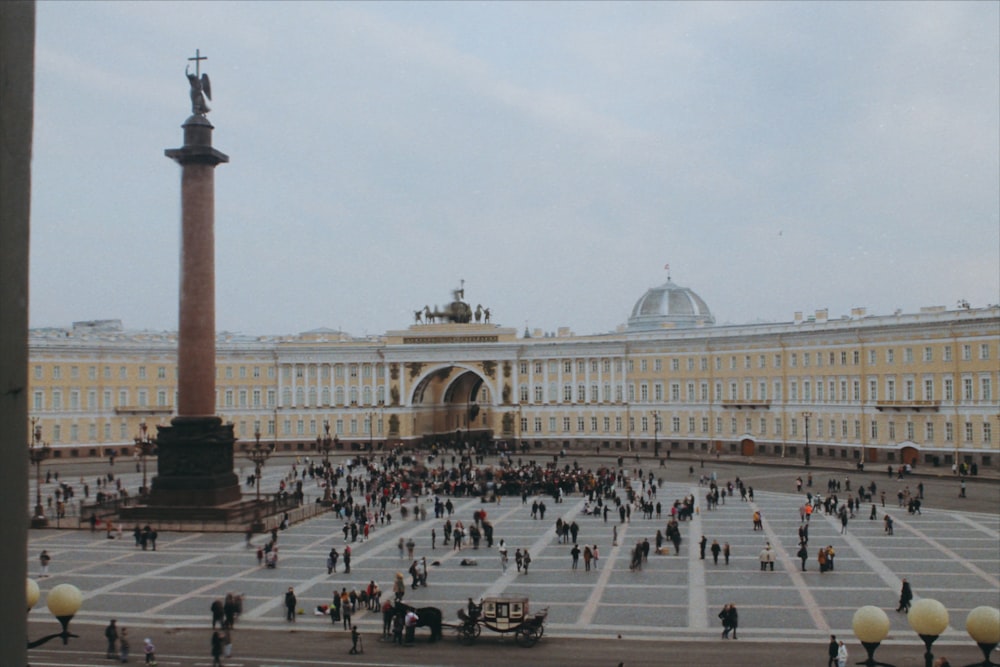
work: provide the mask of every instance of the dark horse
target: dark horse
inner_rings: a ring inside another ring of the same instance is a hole
[[[427,627],[431,629],[430,642],[434,642],[438,640],[442,639],[442,627],[443,617],[442,612],[439,608],[430,607],[415,608],[397,601],[396,608],[396,613],[403,614],[409,611],[414,611],[418,617],[417,627]]]

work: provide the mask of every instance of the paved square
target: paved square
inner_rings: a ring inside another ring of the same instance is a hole
[[[971,608],[1000,601],[1000,517],[996,514],[936,508],[929,500],[921,514],[911,515],[891,502],[870,521],[866,505],[842,535],[840,521],[819,511],[810,519],[808,572],[801,572],[796,552],[803,494],[793,493],[796,470],[719,463],[721,483],[739,476],[756,490],[753,504],[732,497],[711,512],[704,509],[706,488],[679,461],[651,470],[665,480],[657,495],[665,508],[687,494],[696,497],[698,512],[681,526],[683,541],[679,555],[651,555],[641,571],[628,570],[629,552],[637,540],[653,539],[668,519],[644,519],[635,511],[629,523],[583,515],[584,497],[572,494],[560,505],[548,499],[545,520],[534,520],[520,498],[506,497],[498,504],[483,505],[478,498],[456,498],[455,517],[471,525],[473,510],[486,508],[498,539],[505,539],[511,555],[510,568],[503,574],[496,548],[454,550],[442,545],[443,520],[401,521],[397,509],[389,526],[379,526],[368,541],[353,543],[352,574],[326,574],[325,559],[330,546],[343,547],[342,521],[330,512],[280,532],[280,562],[276,569],[261,568],[239,534],[161,533],[156,552],[136,548],[128,529],[122,539],[106,539],[103,532],[48,529],[29,532],[29,572],[37,573],[37,554],[44,548],[52,555],[51,576],[39,581],[44,593],[57,583],[72,582],[84,592],[84,605],[73,624],[103,625],[114,615],[122,625],[208,628],[211,602],[231,591],[245,594],[245,606],[238,630],[285,628],[282,592],[294,585],[303,614],[296,621],[297,632],[330,632],[330,619],[312,613],[343,587],[360,590],[374,579],[388,596],[395,571],[405,572],[409,561],[399,556],[398,538],[416,541],[416,557],[429,559],[429,586],[405,593],[408,604],[441,607],[446,622],[454,623],[466,599],[494,595],[528,596],[533,610],[549,607],[546,637],[718,639],[720,631],[717,613],[726,602],[735,602],[740,612],[740,638],[822,643],[831,632],[852,638],[851,617],[857,608],[871,603],[888,611],[895,636],[912,635],[904,615],[894,613],[902,576],[910,579],[916,596],[939,599],[951,612],[951,627],[944,637],[968,642],[963,621]],[[570,569],[570,544],[559,544],[553,526],[558,517],[580,524],[579,542],[600,545],[600,562],[592,572]],[[699,559],[697,542],[701,536],[732,545],[730,565]],[[819,545],[834,546],[836,570],[820,575],[815,556]],[[274,488],[290,468],[290,460],[266,467],[262,489]],[[352,618],[366,634],[381,632],[381,615],[361,611]],[[774,572],[760,572],[758,553],[769,541],[778,555]],[[518,574],[512,560],[515,548],[528,548],[533,558],[529,574]],[[895,534],[887,537],[880,517],[887,510],[895,520]],[[894,492],[897,482],[871,475],[858,476],[857,482],[874,480]],[[752,531],[753,510],[762,511],[764,531]],[[996,499],[997,485],[984,483],[975,489]],[[928,487],[939,483],[950,494],[952,480],[926,480]],[[314,501],[321,491],[306,482],[307,500]],[[438,530],[437,549],[430,549],[431,528]],[[612,545],[612,529],[617,525],[619,546]],[[462,559],[475,559],[476,566],[461,566]],[[138,485],[127,473],[126,486]]]

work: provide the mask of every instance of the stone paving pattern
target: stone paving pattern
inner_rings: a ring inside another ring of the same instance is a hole
[[[107,540],[103,532],[46,529],[29,532],[29,573],[37,573],[37,555],[44,547],[52,556],[51,577],[39,580],[44,599],[32,614],[33,623],[45,614],[44,595],[55,583],[72,582],[84,591],[84,604],[73,626],[104,625],[111,616],[127,627],[208,628],[211,602],[231,591],[245,594],[245,606],[237,631],[285,629],[282,594],[293,585],[303,610],[294,627],[297,632],[330,632],[330,619],[312,613],[342,587],[361,589],[373,578],[389,596],[394,572],[405,572],[410,562],[398,554],[399,536],[416,541],[416,555],[441,564],[429,566],[429,587],[406,592],[406,603],[442,608],[446,622],[457,622],[456,613],[466,599],[492,595],[528,596],[533,610],[549,607],[545,637],[717,640],[720,634],[717,611],[729,601],[740,609],[740,638],[822,642],[832,633],[853,639],[850,619],[857,608],[870,603],[887,610],[892,623],[890,638],[914,635],[903,614],[894,613],[902,576],[909,578],[916,596],[939,599],[951,612],[951,627],[942,639],[968,643],[963,620],[972,607],[1000,602],[1000,495],[995,483],[970,484],[972,511],[935,507],[931,497],[949,497],[957,486],[953,479],[925,479],[929,499],[919,516],[895,506],[895,489],[904,483],[915,489],[916,477],[899,482],[878,474],[815,470],[815,490],[825,489],[827,477],[850,475],[855,484],[873,480],[888,492],[886,509],[895,519],[895,535],[884,535],[882,520],[870,521],[866,505],[842,535],[839,520],[816,513],[811,520],[808,571],[803,573],[795,553],[803,494],[794,493],[794,478],[805,470],[711,461],[690,475],[687,462],[672,461],[665,468],[646,467],[666,480],[657,497],[664,505],[664,518],[648,520],[633,512],[631,522],[618,525],[619,547],[610,544],[615,512],[604,520],[582,514],[584,498],[573,494],[560,504],[547,497],[545,520],[533,520],[519,498],[504,497],[499,504],[484,505],[476,498],[455,498],[456,517],[471,525],[473,510],[486,508],[498,539],[505,538],[511,558],[507,574],[502,573],[496,547],[455,551],[442,544],[443,520],[401,521],[395,509],[391,525],[379,526],[368,541],[353,543],[352,574],[326,574],[325,559],[330,546],[343,547],[342,521],[331,512],[281,531],[278,569],[258,568],[254,549],[246,548],[242,534],[160,533],[156,552],[137,549],[127,527],[122,539]],[[684,540],[679,555],[652,555],[640,573],[628,571],[629,548],[665,526],[667,509],[673,500],[693,493],[699,510],[691,521],[680,523]],[[756,490],[753,504],[730,498],[716,510],[706,511],[698,474],[717,471],[721,482],[740,476]],[[597,571],[571,570],[570,544],[559,544],[553,528],[557,517],[578,522],[581,542],[600,545],[600,560]],[[732,545],[731,565],[699,559],[697,543],[701,535]],[[829,544],[836,548],[836,571],[819,574],[815,549]],[[774,572],[760,572],[758,553],[768,540],[779,554]],[[360,611],[353,618],[364,633],[380,633],[381,615]],[[290,461],[268,464],[262,489],[273,488],[290,467]],[[517,574],[512,557],[516,547],[528,548],[533,558],[529,574]],[[764,531],[753,532],[751,517],[756,508],[763,513]],[[431,527],[438,529],[438,548],[430,550]],[[475,558],[477,567],[460,566],[462,558]],[[311,500],[321,491],[306,484]],[[139,486],[128,472],[126,484]],[[597,462],[583,459],[584,469]]]

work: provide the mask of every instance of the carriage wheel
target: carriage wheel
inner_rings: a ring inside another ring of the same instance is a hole
[[[521,627],[516,632],[515,638],[519,645],[526,648],[534,646],[538,641],[541,636],[541,633],[537,627]]]
[[[480,635],[481,629],[478,624],[465,624],[457,627],[458,640],[464,644],[470,644],[474,642],[476,638]]]

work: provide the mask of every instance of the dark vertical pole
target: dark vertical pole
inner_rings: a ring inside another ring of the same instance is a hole
[[[3,139],[0,143],[0,351],[0,430],[6,443],[0,450],[0,468],[20,472],[6,476],[0,487],[0,507],[5,508],[5,536],[0,543],[0,615],[0,665],[26,665],[27,659],[26,638],[27,634],[26,601],[28,506],[28,364],[28,294],[32,139],[33,135],[33,97],[36,7],[32,1],[0,2],[0,135]]]

